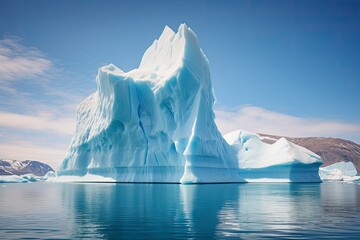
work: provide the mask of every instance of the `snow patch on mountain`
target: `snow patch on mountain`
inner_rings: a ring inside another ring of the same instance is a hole
[[[48,165],[37,161],[29,160],[23,160],[25,161],[7,159],[3,159],[1,160],[0,161],[0,175],[15,175],[19,176],[21,175],[32,174],[36,176],[43,176],[50,171],[55,171]]]

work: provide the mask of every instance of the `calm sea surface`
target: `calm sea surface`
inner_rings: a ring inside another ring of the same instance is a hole
[[[360,239],[360,186],[355,184],[328,183],[316,184],[230,184],[202,185],[152,184],[86,184],[34,183],[32,184],[0,184],[0,239],[74,239],[78,238],[103,239],[135,239],[139,238],[154,239],[182,239],[186,238],[217,239],[229,238],[240,239],[260,239],[264,238],[289,239],[327,239],[331,237],[335,239]]]

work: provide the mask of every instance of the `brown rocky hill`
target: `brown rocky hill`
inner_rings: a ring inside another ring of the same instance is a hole
[[[50,166],[44,163],[38,162],[40,161],[26,160],[22,161],[18,160],[0,159],[0,175],[16,175],[33,174],[37,176],[43,176],[50,171],[54,171]]]
[[[324,167],[340,161],[348,162],[352,162],[360,174],[360,145],[350,141],[342,139],[336,138],[312,137],[306,137],[302,138],[298,137],[284,137],[288,140],[298,145],[306,148],[321,156],[324,163],[322,166]],[[259,134],[263,142],[269,143],[273,143],[277,140],[283,136],[278,136],[263,134]]]

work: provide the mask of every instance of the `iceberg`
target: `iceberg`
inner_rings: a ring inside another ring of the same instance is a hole
[[[103,177],[113,179],[117,182],[152,182],[187,183],[243,182],[238,173],[238,162],[233,150],[222,137],[215,124],[213,107],[215,98],[211,82],[208,60],[199,46],[197,35],[183,23],[176,33],[168,27],[164,29],[160,37],[146,50],[139,67],[128,72],[123,71],[112,64],[100,68],[96,77],[97,91],[85,99],[78,107],[76,130],[71,142],[66,156],[57,172],[57,176],[72,176],[99,175]]]
[[[0,176],[0,183],[24,183],[41,182],[46,181],[47,179],[46,175],[44,176],[37,176],[33,174],[26,174],[22,175],[6,175]]]
[[[344,181],[349,182],[356,181],[360,180],[360,176],[358,176],[358,173],[355,167],[352,162],[345,162],[341,161],[343,162],[338,162],[328,166],[320,168],[319,174],[322,180],[325,181]]]
[[[322,161],[320,157],[314,153],[283,138],[281,138],[272,144],[269,144],[262,142],[260,136],[254,133],[250,133],[242,130],[237,130],[224,136],[225,140],[233,147],[236,152],[239,165],[238,174],[248,182],[321,182],[318,172]]]
[[[263,144],[258,136],[240,131],[226,135],[226,141],[216,127],[214,109],[215,98],[210,75],[209,62],[199,45],[197,35],[183,23],[176,33],[166,26],[161,35],[145,52],[138,68],[125,72],[112,64],[100,68],[96,78],[97,90],[80,103],[77,110],[76,130],[64,159],[56,174],[48,181],[98,181],[121,182],[182,183],[221,183],[263,180],[270,181],[287,181],[316,182],[320,181],[318,170],[321,163],[320,157],[309,151],[283,139],[272,145]]]

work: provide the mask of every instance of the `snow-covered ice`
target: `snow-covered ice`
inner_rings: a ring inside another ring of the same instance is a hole
[[[344,181],[349,182],[356,181],[360,180],[360,176],[358,176],[358,173],[355,167],[352,162],[345,162],[341,162],[335,163],[326,167],[324,167],[320,168],[319,174],[322,180],[327,181]]]
[[[36,176],[32,174],[26,174],[24,175],[19,175],[21,176],[15,175],[6,175],[0,176],[0,183],[24,183],[35,182],[44,181],[47,179],[44,177],[40,176]]]
[[[320,168],[322,169],[331,170],[336,169],[341,170],[342,174],[350,177],[358,175],[358,173],[353,163],[351,162],[346,162],[342,161],[333,164],[326,167]]]
[[[116,182],[116,180],[111,178],[108,178],[97,175],[87,174],[84,176],[59,176],[54,172],[50,171],[49,173],[44,176],[37,176],[33,174],[15,175],[4,175],[0,176],[0,183],[23,183],[46,182],[55,182],[59,183],[70,182],[79,182],[84,183],[88,182],[107,183]]]
[[[319,167],[322,163],[320,156],[302,147],[290,142],[284,138],[281,138],[273,144],[269,144],[262,142],[259,135],[241,130],[237,130],[226,135],[224,137],[229,144],[233,147],[236,152],[239,164],[239,175],[249,182],[319,182],[321,181],[318,174]]]
[[[231,147],[222,137],[215,124],[213,107],[215,100],[214,92],[212,87],[208,60],[199,46],[197,37],[193,31],[182,23],[176,33],[166,26],[160,37],[146,50],[138,68],[125,72],[112,64],[100,68],[96,77],[97,91],[85,99],[78,107],[76,131],[72,139],[66,156],[57,173],[57,177],[76,176],[90,179],[95,175],[118,182],[154,182],[189,183],[243,182],[245,177],[251,180],[265,178],[269,181],[319,181],[318,170],[321,160],[318,156],[283,139],[269,148],[254,137],[247,141],[241,139]]]
[[[66,176],[68,175],[60,176],[52,176],[46,179],[46,182],[50,182],[63,183],[71,182],[91,183],[112,183],[116,182],[116,180],[112,178],[107,177],[103,177],[99,175],[87,174],[83,176]]]

